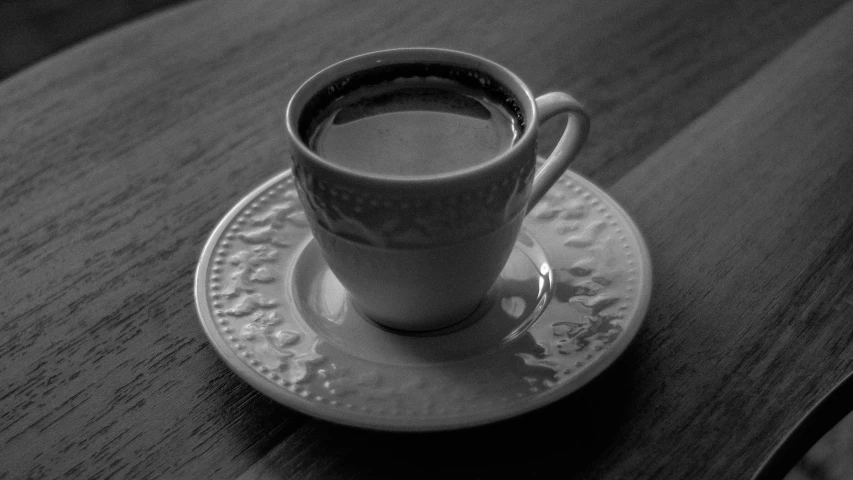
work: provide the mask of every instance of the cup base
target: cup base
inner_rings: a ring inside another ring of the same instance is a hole
[[[469,326],[477,322],[485,316],[491,309],[494,303],[494,296],[490,290],[483,298],[469,313],[459,316],[457,320],[451,322],[447,325],[435,328],[422,330],[403,329],[394,327],[374,318],[365,312],[363,308],[352,298],[347,298],[352,306],[361,317],[378,328],[393,334],[405,336],[425,337],[440,336],[456,332]]]
[[[312,223],[312,233],[329,267],[347,291],[350,299],[360,312],[378,324],[391,329],[418,332],[427,332],[441,329],[457,324],[475,311],[504,268],[518,236],[525,215],[522,210],[506,224],[485,235],[461,240],[455,243],[427,248],[382,248],[351,240]]]

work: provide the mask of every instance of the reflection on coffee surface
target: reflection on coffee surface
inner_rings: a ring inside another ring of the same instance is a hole
[[[360,88],[331,103],[325,110],[322,119],[314,129],[309,142],[310,148],[329,161],[351,169],[374,174],[399,175],[427,175],[453,172],[477,165],[509,149],[522,133],[518,119],[505,107],[480,90],[434,76],[397,79]]]

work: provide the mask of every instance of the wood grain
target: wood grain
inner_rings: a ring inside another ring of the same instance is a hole
[[[632,211],[647,235],[656,268],[655,295],[646,330],[636,345],[643,359],[636,373],[644,379],[630,412],[647,418],[635,422],[651,428],[650,410],[665,404],[669,414],[655,425],[655,447],[631,450],[611,474],[628,476],[636,465],[649,472],[657,468],[668,478],[746,478],[757,458],[764,458],[811,406],[853,369],[853,160],[853,137],[848,126],[853,110],[853,38],[849,34],[853,19],[853,4],[848,4],[716,107],[676,137],[615,186],[612,193]],[[638,442],[648,438],[648,432],[631,429],[625,441]],[[707,462],[680,462],[704,454]]]
[[[0,478],[196,477],[229,478],[244,472],[271,450],[275,473],[291,479],[410,473],[417,477],[449,472],[453,461],[464,463],[466,476],[537,472],[556,466],[563,472],[602,477],[610,465],[629,476],[681,473],[673,452],[685,455],[684,469],[696,467],[694,452],[676,448],[685,431],[714,462],[708,472],[744,472],[748,459],[731,457],[750,444],[739,436],[732,447],[716,429],[721,416],[744,412],[764,422],[772,414],[781,421],[757,430],[770,438],[755,443],[764,454],[794,419],[790,416],[820,393],[815,361],[832,376],[842,368],[811,350],[793,359],[781,346],[800,349],[820,342],[849,357],[849,331],[805,327],[808,322],[838,326],[837,315],[850,315],[842,304],[832,304],[848,270],[849,200],[838,192],[850,181],[850,166],[831,154],[849,151],[849,145],[832,138],[851,98],[831,98],[831,89],[849,88],[849,63],[835,78],[807,64],[802,73],[783,77],[824,93],[819,107],[809,108],[811,127],[826,121],[827,146],[798,142],[798,150],[765,150],[753,170],[732,167],[709,171],[692,143],[707,134],[705,149],[750,152],[750,141],[768,147],[788,144],[796,129],[772,108],[741,120],[771,122],[758,131],[768,139],[714,144],[721,119],[682,135],[645,166],[644,158],[835,8],[841,1],[678,2],[578,1],[494,4],[490,2],[252,2],[199,1],[127,26],[61,54],[0,84],[0,302],[0,452]],[[659,284],[649,325],[635,348],[606,375],[572,399],[507,423],[455,434],[407,436],[358,431],[316,422],[270,401],[239,381],[216,356],[199,328],[192,302],[192,275],[202,243],[220,216],[253,186],[285,166],[282,109],[299,82],[326,64],[365,50],[414,44],[458,48],[487,56],[518,72],[536,91],[569,90],[587,103],[596,117],[589,145],[576,168],[607,186],[641,163],[644,168],[615,187],[618,195],[639,217],[669,283]],[[774,394],[773,400],[716,398],[703,418],[694,387]],[[810,154],[814,165],[785,164],[764,190],[760,175],[772,175],[773,157]],[[713,192],[724,192],[699,233],[689,234],[693,218]],[[756,344],[757,336],[772,318],[786,323],[772,343]],[[766,357],[801,375],[769,377]],[[740,370],[716,357],[754,351]],[[546,431],[568,437],[564,443],[542,447]],[[714,331],[706,316],[726,312],[719,324],[732,332]],[[758,207],[770,209],[750,227],[746,214]],[[781,403],[780,390],[791,388],[795,404]],[[690,328],[671,336],[669,326],[696,326],[695,338]],[[745,437],[756,434],[742,422],[734,430]],[[795,178],[821,170],[795,189]],[[646,466],[642,453],[662,453]],[[661,422],[661,429],[625,428]],[[792,210],[776,218],[777,203]],[[727,223],[721,212],[741,212]],[[825,40],[849,45],[835,33]],[[795,191],[786,204],[783,187]],[[714,459],[713,448],[729,456]]]

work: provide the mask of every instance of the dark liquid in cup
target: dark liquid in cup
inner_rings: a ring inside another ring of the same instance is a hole
[[[462,170],[482,163],[509,149],[522,133],[518,118],[498,101],[479,89],[442,78],[417,77],[396,79],[355,89],[329,105],[310,136],[309,147],[327,160],[350,169],[375,174],[398,175],[432,175]]]

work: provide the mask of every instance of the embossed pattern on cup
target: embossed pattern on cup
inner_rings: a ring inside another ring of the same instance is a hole
[[[350,240],[378,247],[398,248],[446,245],[472,239],[496,231],[516,217],[526,208],[534,168],[532,164],[525,163],[482,185],[472,185],[462,190],[449,189],[437,192],[416,190],[404,192],[392,189],[354,189],[345,182],[330,181],[317,174],[310,164],[294,163],[294,174],[301,197],[306,205],[311,221],[328,232]]]

